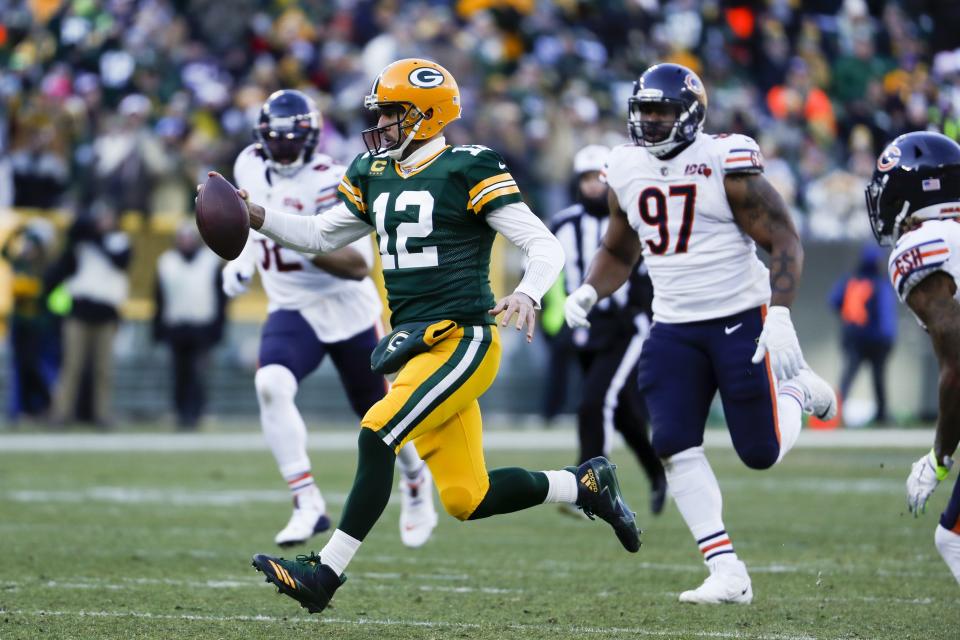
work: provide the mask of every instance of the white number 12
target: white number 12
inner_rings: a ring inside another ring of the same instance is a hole
[[[379,248],[384,269],[438,267],[438,255],[436,246],[423,247],[420,252],[410,253],[407,248],[407,240],[411,238],[426,238],[433,230],[433,219],[434,197],[427,191],[402,191],[394,204],[394,213],[403,212],[414,205],[418,210],[418,218],[416,222],[404,222],[397,225],[396,232],[396,255],[389,253],[389,235],[386,228],[386,220],[388,203],[391,193],[381,193],[373,203],[377,231],[380,238]]]

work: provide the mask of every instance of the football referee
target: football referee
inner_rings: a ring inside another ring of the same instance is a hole
[[[666,481],[663,468],[649,441],[645,406],[637,381],[637,368],[642,345],[649,331],[653,288],[641,259],[627,284],[613,295],[597,304],[589,315],[590,328],[577,328],[572,335],[573,344],[583,375],[578,413],[579,463],[599,455],[609,456],[614,429],[620,432],[642,466],[651,483],[651,511],[655,514],[662,512],[666,494]],[[578,152],[574,159],[573,191],[576,203],[556,214],[551,220],[551,230],[563,245],[566,257],[564,272],[567,295],[579,286],[594,255],[600,247],[608,223],[607,188],[600,175],[610,150],[605,146],[589,145]]]

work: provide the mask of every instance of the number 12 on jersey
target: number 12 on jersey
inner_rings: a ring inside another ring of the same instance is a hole
[[[391,194],[386,192],[379,195],[373,203],[376,227],[379,238],[379,250],[384,270],[411,268],[438,267],[438,254],[436,246],[424,246],[417,252],[411,252],[406,245],[409,238],[426,238],[433,232],[433,220],[434,198],[429,191],[402,191],[397,196],[393,206],[393,216],[414,207],[417,209],[417,220],[413,222],[402,222],[396,225],[395,251],[391,253],[389,249],[391,238],[387,225],[388,207]]]
[[[668,225],[668,208],[667,195],[658,187],[648,187],[642,191],[639,197],[639,213],[642,220],[647,224],[658,228],[659,238],[657,242],[650,240],[646,241],[651,252],[656,255],[661,255],[666,253],[669,247],[670,239],[670,233]],[[685,185],[672,185],[669,189],[669,197],[679,197],[683,199],[682,206],[682,217],[677,241],[674,253],[683,253],[687,252],[693,225],[696,195],[696,184],[687,184]]]

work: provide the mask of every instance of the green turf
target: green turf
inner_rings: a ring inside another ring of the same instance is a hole
[[[725,495],[726,524],[753,577],[755,600],[751,607],[700,608],[676,603],[677,592],[698,585],[705,573],[696,548],[673,505],[657,520],[646,515],[646,489],[636,465],[622,454],[621,481],[646,530],[640,554],[625,553],[606,524],[573,520],[551,506],[467,524],[443,516],[434,538],[423,549],[408,551],[398,541],[396,504],[392,504],[348,570],[349,579],[325,614],[310,617],[290,599],[276,596],[248,564],[253,552],[275,552],[271,538],[288,517],[288,506],[269,453],[177,454],[4,454],[0,464],[0,639],[52,638],[312,638],[474,638],[478,639],[631,638],[770,638],[955,639],[960,591],[933,548],[933,529],[951,486],[940,487],[926,516],[917,521],[904,512],[901,486],[916,451],[798,450],[780,468],[762,473],[747,471],[728,451],[709,452]],[[353,473],[353,453],[314,453],[315,472],[336,517]],[[556,468],[571,461],[558,452],[489,452],[487,464]],[[127,502],[133,490],[142,491],[144,502]]]

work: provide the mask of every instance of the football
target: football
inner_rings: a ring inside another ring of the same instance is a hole
[[[210,172],[206,181],[201,187],[196,202],[196,222],[201,236],[206,244],[217,254],[226,260],[232,260],[238,257],[244,248],[249,233],[250,225],[246,206],[239,196],[235,187],[218,173]]]

